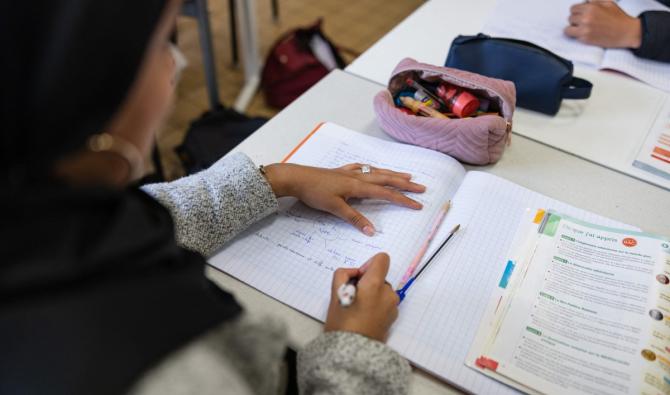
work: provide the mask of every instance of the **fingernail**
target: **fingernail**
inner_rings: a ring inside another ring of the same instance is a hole
[[[374,228],[370,225],[366,225],[362,230],[364,234],[365,234],[368,236],[373,236],[375,232]]]

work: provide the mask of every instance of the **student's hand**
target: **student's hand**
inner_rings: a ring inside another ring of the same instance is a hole
[[[345,331],[357,333],[382,342],[386,340],[390,327],[397,318],[399,298],[389,283],[384,282],[389,268],[389,256],[383,252],[374,256],[359,269],[349,269],[341,268],[335,271],[332,284],[330,304],[324,329],[326,331]],[[338,288],[352,277],[359,277],[355,300],[350,306],[344,307],[340,305],[337,295]]]
[[[587,44],[594,45],[605,48],[640,48],[642,36],[640,20],[625,13],[614,1],[603,0],[601,1],[592,1],[573,5],[570,10],[569,25],[564,30],[565,34]]]
[[[411,182],[411,175],[372,167],[370,173],[365,174],[361,172],[361,164],[349,164],[339,168],[331,169],[304,166],[293,164],[275,164],[265,167],[267,178],[277,197],[288,196],[296,197],[312,208],[328,212],[348,222],[370,237],[375,233],[374,225],[362,214],[347,203],[348,198],[363,198],[380,199],[414,209],[422,209],[422,204],[402,194],[398,190],[420,193],[426,191],[424,186]]]

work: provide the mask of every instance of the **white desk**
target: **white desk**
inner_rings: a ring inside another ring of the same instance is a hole
[[[466,1],[446,0],[429,0],[401,22],[349,65],[346,71],[382,84],[386,84],[392,71],[402,58],[411,57],[419,61],[436,65],[443,65],[446,59],[451,42],[458,35],[473,35],[479,33],[488,15],[489,10],[495,5],[495,0],[470,0]]]
[[[627,77],[615,73],[598,71],[589,67],[575,65],[575,75],[591,81],[594,85],[591,97],[587,101],[565,100],[558,114],[553,117],[519,108],[515,111],[513,132],[527,137],[610,168],[659,185],[670,185],[662,178],[633,167],[632,162],[652,124],[670,95]],[[444,65],[452,39],[460,34],[471,35],[479,32],[496,0],[451,1],[445,0],[430,0],[403,21],[347,67],[346,71],[382,84],[386,84],[394,67],[405,57],[411,57],[419,61],[436,65]]]
[[[517,135],[498,164],[476,169],[487,171],[526,187],[574,205],[642,228],[649,232],[670,233],[670,192],[661,189],[572,156]],[[372,98],[383,86],[341,71],[335,70],[238,146],[234,151],[244,151],[259,165],[280,161],[319,121],[331,121],[361,132],[388,139],[377,125],[372,107]],[[280,318],[287,323],[291,344],[299,349],[321,332],[321,324],[306,316],[215,269],[210,268],[207,273],[212,279],[234,294],[248,311],[260,312]],[[455,392],[449,386],[417,370],[414,375],[412,392],[416,394],[442,394]]]

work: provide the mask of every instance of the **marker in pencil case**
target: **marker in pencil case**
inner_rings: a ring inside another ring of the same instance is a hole
[[[414,99],[420,102],[426,106],[430,107],[434,109],[439,110],[440,108],[440,104],[434,101],[422,91],[415,91],[413,97]]]
[[[442,82],[437,88],[436,93],[446,104],[446,110],[452,112],[459,118],[469,117],[476,113],[480,105],[479,99],[465,89],[448,83]]]
[[[451,231],[449,235],[445,240],[422,267],[417,274],[413,277],[405,284],[400,289],[396,290],[396,292],[400,299],[400,304],[404,299],[407,292],[411,286],[414,282],[428,266],[453,236],[460,227],[460,224],[454,227]]]

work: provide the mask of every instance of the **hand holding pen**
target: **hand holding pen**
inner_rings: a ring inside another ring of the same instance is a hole
[[[390,327],[398,316],[398,306],[404,299],[411,286],[426,269],[459,229],[461,225],[456,225],[450,232],[448,236],[420,269],[417,274],[413,276],[397,290],[393,290],[391,285],[385,280],[389,267],[389,255],[380,252],[358,269],[347,269],[341,268],[335,271],[333,278],[330,304],[325,326],[325,331],[346,331],[358,333],[380,341],[385,341]],[[423,246],[418,255],[419,259],[424,256],[425,250]],[[432,230],[427,241],[429,245],[434,235]],[[410,265],[408,273],[413,274],[415,266]],[[438,219],[435,226],[439,227],[442,219]]]
[[[335,271],[333,278],[331,299],[324,331],[345,331],[357,333],[379,341],[385,341],[390,327],[397,318],[399,298],[390,284],[385,281],[389,268],[389,256],[383,252],[374,256],[359,269],[339,269]],[[355,281],[355,302],[346,307],[341,305],[338,291],[349,283],[353,285]]]

